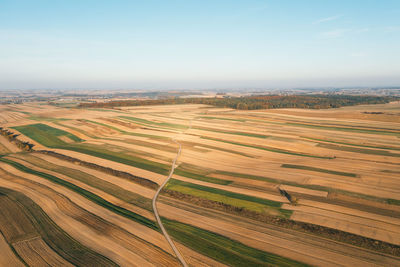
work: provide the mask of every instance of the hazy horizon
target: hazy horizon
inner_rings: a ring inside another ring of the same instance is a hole
[[[71,88],[94,89],[108,89],[131,88],[154,90],[168,89],[271,88],[328,87],[355,87],[400,86],[400,1],[394,1],[295,1],[111,1],[3,1],[0,5],[0,89],[66,89]]]

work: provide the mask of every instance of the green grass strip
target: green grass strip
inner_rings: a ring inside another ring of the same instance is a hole
[[[61,179],[52,175],[34,170],[26,167],[18,163],[8,159],[0,158],[0,161],[4,162],[16,168],[21,171],[35,175],[46,179],[50,181],[63,186],[79,194],[93,202],[113,212],[137,222],[157,231],[159,230],[155,222],[148,219],[140,215],[126,209],[113,204],[109,202],[97,195],[91,192],[77,186],[67,181]]]
[[[301,165],[286,164],[282,164],[281,167],[286,168],[300,169],[305,170],[319,172],[337,175],[343,176],[354,177],[358,177],[357,174],[345,172],[336,171],[313,167]]]
[[[163,223],[167,229],[169,234],[175,239],[186,246],[207,256],[230,266],[307,266],[306,264],[274,254],[256,249],[216,233],[209,231],[190,225],[164,218],[162,218]]]

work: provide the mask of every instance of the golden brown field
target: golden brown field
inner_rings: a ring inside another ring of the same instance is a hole
[[[173,160],[178,157],[171,178],[161,191],[156,203],[162,223],[188,266],[290,266],[305,265],[328,266],[400,266],[400,101],[387,104],[354,106],[335,109],[311,110],[305,109],[235,110],[202,105],[174,105],[129,107],[109,109],[89,109],[65,108],[37,103],[0,105],[0,126],[18,135],[16,139],[34,144],[33,151],[23,151],[4,136],[0,137],[0,265],[58,266],[85,265],[106,266],[178,266],[182,263],[165,237],[155,216],[152,202],[158,188],[168,178]]]

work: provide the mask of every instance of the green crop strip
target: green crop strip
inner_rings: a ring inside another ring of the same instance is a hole
[[[282,164],[281,167],[286,168],[300,169],[305,170],[319,172],[337,175],[343,176],[354,177],[354,178],[359,176],[358,175],[353,173],[343,172],[338,171],[330,170],[319,168],[301,165],[286,164]]]
[[[56,147],[65,145],[66,143],[57,137],[65,136],[72,140],[76,142],[81,142],[83,140],[72,134],[59,129],[54,128],[44,124],[33,124],[29,125],[11,127],[17,130],[23,134],[44,145],[50,147]]]
[[[146,226],[150,228],[158,231],[159,230],[155,222],[148,219],[140,215],[126,209],[113,204],[109,202],[97,195],[84,189],[77,186],[71,183],[49,174],[37,171],[26,167],[18,163],[8,159],[0,158],[0,161],[4,162],[16,168],[21,171],[42,177],[52,182],[63,186],[79,194],[93,202],[115,213],[130,219]]]
[[[253,248],[219,234],[190,225],[164,218],[162,218],[163,223],[173,238],[196,251],[207,256],[230,266],[307,266],[307,265],[281,256]]]

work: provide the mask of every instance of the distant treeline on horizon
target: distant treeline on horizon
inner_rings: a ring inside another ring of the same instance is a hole
[[[159,105],[188,104],[202,104],[225,108],[230,108],[242,110],[272,109],[281,108],[297,108],[314,109],[337,108],[344,106],[348,106],[364,104],[381,104],[400,99],[396,97],[378,96],[364,96],[342,95],[289,95],[285,96],[279,95],[254,95],[256,96],[234,97],[194,98],[174,98],[151,100],[125,100],[104,102],[86,103],[82,103],[77,107],[86,108],[108,108],[132,106]]]

